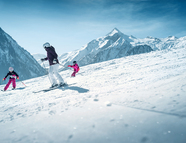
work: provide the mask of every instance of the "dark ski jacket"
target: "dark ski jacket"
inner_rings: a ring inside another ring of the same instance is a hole
[[[58,56],[56,52],[55,53],[55,48],[53,46],[47,47],[45,48],[47,52],[47,57],[43,59],[48,60],[49,60],[49,62],[50,66],[55,64],[59,64],[59,62],[57,58]]]
[[[17,73],[14,71],[10,72],[9,71],[5,77],[5,80],[9,75],[9,79],[13,79],[14,78],[19,77]]]

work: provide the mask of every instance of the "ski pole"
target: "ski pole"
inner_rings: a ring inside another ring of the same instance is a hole
[[[4,80],[2,80],[0,84],[1,85]]]
[[[66,67],[63,65],[59,63],[59,65],[63,66],[65,70],[67,68],[69,70],[73,70],[73,69]]]
[[[47,75],[51,84],[52,84],[52,83],[47,70],[44,63],[43,64],[45,69],[47,73]],[[42,60],[42,62],[43,62],[43,61]]]
[[[48,72],[46,68],[44,62],[43,65],[45,69],[45,70],[48,74]],[[43,62],[43,61],[42,60],[42,62]]]
[[[76,73],[82,75],[83,77],[83,74],[81,73]]]
[[[26,86],[19,78],[18,80],[22,82],[22,83],[26,88]]]
[[[66,68],[70,69],[67,67],[66,67],[63,65],[59,63],[59,65],[63,66],[65,70]]]
[[[59,65],[64,66],[62,67],[67,68],[65,66],[59,63]]]

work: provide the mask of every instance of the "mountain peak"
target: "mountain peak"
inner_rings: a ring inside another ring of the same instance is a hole
[[[117,33],[120,34],[122,33],[116,28],[114,28],[108,35],[112,36]]]
[[[113,31],[115,31],[119,32],[121,31],[116,28],[114,28]]]
[[[138,39],[132,35],[130,35],[130,39]]]
[[[175,36],[168,36],[168,39],[173,39],[171,40],[175,39],[179,39]]]
[[[145,37],[149,39],[154,39],[154,37],[150,36]]]

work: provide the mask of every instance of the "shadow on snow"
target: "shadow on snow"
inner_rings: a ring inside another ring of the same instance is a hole
[[[85,93],[89,91],[89,90],[81,87],[73,86],[68,86],[64,88],[62,88],[62,90],[66,90],[66,89],[78,91],[80,93]]]
[[[89,91],[90,90],[81,87],[75,86],[70,86],[72,85],[74,84],[71,84],[71,85],[68,85],[61,87],[54,88],[41,90],[33,92],[33,93],[46,92],[47,92],[58,89],[58,90],[61,89],[62,91],[69,90],[73,90],[78,92],[79,93],[85,93]]]

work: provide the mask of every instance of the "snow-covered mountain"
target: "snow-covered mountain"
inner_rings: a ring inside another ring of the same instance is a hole
[[[152,48],[150,46],[146,45],[140,45],[136,46],[127,51],[127,52],[126,56],[139,54],[144,53],[148,53],[152,51]]]
[[[81,48],[81,49],[67,53],[64,54],[60,56],[60,62],[64,65],[72,64],[72,61],[76,60],[77,62],[78,60],[79,65],[82,66],[90,64],[95,63],[106,61],[117,58],[125,57],[126,56],[138,54],[151,52],[152,51],[169,49],[174,48],[178,48],[185,47],[186,45],[186,37],[184,37],[178,38],[174,36],[170,36],[166,38],[156,38],[149,36],[147,38],[141,39],[135,37],[131,35],[131,36],[126,35],[121,32],[116,28],[109,33],[107,35],[97,39],[95,39],[90,42]]]
[[[124,34],[116,28],[115,27],[112,31],[105,36],[95,39],[90,42],[81,48],[81,49],[63,54],[63,55],[59,56],[59,60],[62,66],[61,69],[62,71],[68,64],[72,64],[73,60],[78,61],[79,66],[83,66],[91,64],[110,60],[127,56],[145,53],[148,53],[152,51],[178,48],[185,47],[186,45],[186,36],[184,37],[178,38],[174,36],[170,36],[166,38],[156,38],[149,36],[147,38],[141,39],[137,38],[133,36],[129,36]],[[45,66],[49,66],[47,62],[45,62]],[[40,61],[39,59],[39,63],[41,63]],[[42,65],[43,67],[43,62]]]
[[[44,75],[44,74],[46,74],[45,68],[44,70],[33,57],[34,56],[31,56],[29,52],[28,52],[17,44],[17,43],[11,36],[6,33],[0,28],[0,79],[1,79],[8,73],[8,69],[11,65],[11,68],[12,66],[19,76],[21,80],[27,79]]]
[[[44,76],[23,81],[27,85],[26,89],[19,81],[17,84],[17,89],[12,91],[10,88],[5,92],[0,92],[0,143],[186,143],[186,107],[185,103],[186,99],[186,47],[149,52],[151,53],[139,54],[120,58],[81,67],[81,69],[75,78],[70,78],[72,71],[68,70],[59,72],[69,86],[49,91],[40,91],[51,86],[48,76]],[[4,89],[4,85],[0,85],[0,89]]]
[[[149,36],[147,36],[147,37],[143,39],[132,38],[130,38],[134,41],[130,43],[134,46],[141,45],[150,45],[148,46],[152,47],[153,50],[161,50],[175,48],[185,47],[186,45],[186,36],[184,37],[178,38],[174,36],[170,36],[166,38],[156,38]]]
[[[128,36],[119,31],[117,28],[116,28],[106,35],[106,36],[93,40],[79,50],[63,54],[59,59],[62,64],[66,66],[67,64],[71,64],[74,60],[78,61],[78,64],[81,66],[87,65],[89,64],[101,62],[117,58],[123,57],[129,55],[133,55],[142,53],[146,53],[152,51],[152,49],[151,47],[144,44],[140,45],[140,50],[139,47],[133,46],[129,43],[132,42],[134,42],[135,37],[131,36]]]

